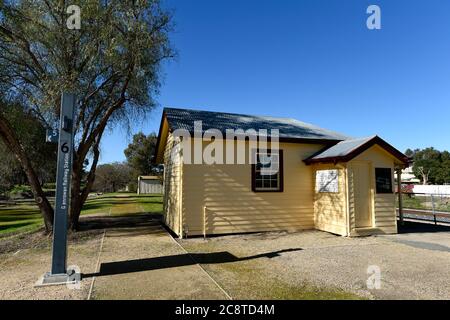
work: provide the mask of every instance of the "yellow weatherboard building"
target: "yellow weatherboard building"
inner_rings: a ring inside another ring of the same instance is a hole
[[[158,139],[156,162],[164,164],[164,222],[173,232],[182,237],[191,236],[270,231],[317,229],[345,236],[355,236],[397,232],[397,224],[394,185],[394,172],[408,165],[408,157],[377,136],[356,139],[293,119],[244,115],[183,109],[164,108]],[[191,161],[183,161],[182,137],[174,133],[181,129],[189,133],[191,149],[207,147],[212,141],[198,138],[194,131],[194,121],[201,121],[203,133],[211,128],[223,133],[224,138],[214,143],[223,143],[223,151],[231,141],[233,150],[237,150],[237,140],[227,141],[225,133],[226,129],[260,130],[258,129],[279,130],[279,150],[269,153],[279,166],[278,172],[269,176],[261,174],[262,160],[266,155],[259,150],[251,147],[251,138],[244,141],[247,159],[253,156],[256,163],[226,164],[225,160],[217,164],[195,163]]]

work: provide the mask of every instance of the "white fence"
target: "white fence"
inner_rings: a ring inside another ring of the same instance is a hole
[[[450,185],[414,185],[414,187],[412,191],[414,193],[435,194],[439,195],[443,194],[447,194],[450,195]]]

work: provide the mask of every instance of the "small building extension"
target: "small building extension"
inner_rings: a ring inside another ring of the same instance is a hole
[[[138,179],[137,190],[137,194],[159,194],[163,193],[163,186],[160,177],[156,176],[139,176]]]

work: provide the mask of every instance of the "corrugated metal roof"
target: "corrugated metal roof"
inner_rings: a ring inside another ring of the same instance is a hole
[[[226,129],[241,129],[245,131],[249,129],[253,129],[257,131],[260,129],[267,129],[270,136],[270,130],[279,129],[280,138],[301,139],[312,139],[341,141],[349,138],[349,137],[339,133],[321,128],[311,124],[288,118],[282,118],[266,116],[254,116],[250,115],[215,112],[186,109],[170,108],[165,108],[164,111],[170,126],[171,130],[183,129],[188,130],[192,135],[194,131],[194,121],[202,121],[202,131],[204,132],[209,129],[219,129],[225,137]]]
[[[363,138],[353,139],[342,141],[333,146],[314,156],[310,159],[317,160],[327,158],[331,158],[342,157],[346,156],[352,152],[376,137],[376,135],[372,136]]]

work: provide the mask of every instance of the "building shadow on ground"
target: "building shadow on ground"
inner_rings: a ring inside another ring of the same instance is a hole
[[[240,258],[226,251],[222,252],[183,254],[159,257],[123,261],[102,263],[100,267],[100,272],[88,274],[83,274],[82,277],[85,278],[124,274],[138,272],[186,266],[198,264],[218,264],[236,262],[264,258],[269,258],[269,259],[277,257],[282,253],[298,251],[303,250],[300,248],[292,248],[272,252],[259,254]]]
[[[427,233],[446,232],[450,232],[450,226],[441,225],[437,225],[429,223],[414,222],[408,221],[404,221],[402,226],[398,220],[398,233],[400,234],[413,233]]]

